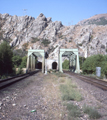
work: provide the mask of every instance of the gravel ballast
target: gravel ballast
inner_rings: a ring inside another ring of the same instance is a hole
[[[68,120],[67,117],[67,111],[61,99],[60,98],[60,93],[57,86],[59,86],[53,82],[57,79],[56,78],[55,75],[51,74],[45,75],[41,73],[38,73],[34,75],[18,82],[12,85],[7,88],[0,90],[0,120]],[[94,86],[84,82],[76,78],[66,74],[66,76],[72,79],[73,81],[77,86],[83,97],[83,100],[78,102],[76,101],[71,101],[72,103],[76,105],[77,105],[81,110],[84,104],[94,107],[101,113],[102,117],[98,120],[107,120],[107,92],[100,89]],[[83,113],[79,120],[91,120],[88,115]]]

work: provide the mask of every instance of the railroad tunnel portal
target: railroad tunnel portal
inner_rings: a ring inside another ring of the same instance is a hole
[[[78,53],[78,49],[60,49],[59,52],[59,58],[58,56],[59,64],[59,71],[62,72],[63,72],[62,67],[62,57],[67,57],[69,60],[69,68],[71,72],[80,73],[79,59]]]
[[[34,68],[41,69],[42,69],[42,73],[44,73],[45,57],[44,59],[44,50],[38,50],[30,49],[29,51],[28,49],[27,63],[27,72],[33,71],[36,69]],[[35,60],[37,57],[42,59],[42,63],[41,61],[36,62],[38,63],[36,64]]]
[[[33,71],[36,69],[34,68],[41,69],[42,69],[42,73],[45,73],[45,70],[52,69],[56,69],[60,71],[61,72],[63,72],[62,67],[62,57],[67,57],[69,60],[69,67],[70,71],[77,73],[79,73],[80,72],[79,59],[78,53],[78,49],[59,49],[59,51],[58,58],[55,58],[55,60],[48,59],[45,57],[45,53],[44,50],[37,50],[31,49],[29,50],[28,50],[27,65],[27,69],[28,73],[29,71]],[[37,57],[41,58],[41,61],[38,62],[36,66],[35,64],[35,60]]]

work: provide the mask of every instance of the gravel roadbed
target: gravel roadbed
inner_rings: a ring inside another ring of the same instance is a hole
[[[7,88],[0,90],[0,120],[68,120],[67,117],[67,111],[62,101],[59,96],[60,96],[59,93],[60,93],[57,88],[57,84],[54,84],[52,80],[51,79],[52,75],[45,75],[41,73],[38,73],[34,75],[18,82],[14,84]],[[81,110],[84,104],[94,107],[100,112],[103,117],[98,120],[107,120],[107,91],[104,91],[96,87],[69,75],[66,74],[66,76],[67,76],[73,80],[76,84],[83,97],[83,100],[78,102],[76,101],[70,101],[72,102],[76,105],[80,107]],[[79,120],[91,120],[88,118],[90,117],[85,114],[82,114],[84,115],[80,117]],[[57,78],[53,78],[54,80]]]
[[[76,104],[77,104],[81,107],[85,104],[89,106],[91,106],[97,109],[100,114],[101,112],[101,114],[103,117],[97,120],[107,120],[107,91],[105,91],[95,86],[85,82],[77,78],[76,78],[73,76],[67,75],[73,78],[72,79],[75,81],[76,85],[77,83],[78,88],[84,97],[84,100],[80,101],[81,102],[76,102]]]

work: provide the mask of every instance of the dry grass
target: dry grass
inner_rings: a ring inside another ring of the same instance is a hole
[[[44,75],[43,79],[44,83],[43,90],[42,90],[44,101],[44,105],[47,106],[48,106],[49,111],[48,111],[45,113],[49,115],[49,118],[57,118],[58,120],[62,120],[66,116],[67,119],[70,120],[79,120],[79,117],[81,117],[81,111],[78,106],[70,102],[71,101],[80,101],[82,100],[82,96],[78,89],[76,85],[71,78],[66,76],[65,74],[59,73],[51,73],[53,74]],[[83,109],[84,113],[88,114],[90,118],[94,119],[97,118],[101,117],[99,113],[94,109],[90,108],[89,109],[85,107]],[[52,104],[52,101],[54,101],[54,104]],[[60,102],[60,106],[59,104]],[[53,116],[55,117],[52,117]]]
[[[65,84],[61,84],[60,87],[60,88],[62,95],[62,100],[70,100],[81,101],[82,99],[82,97],[80,93],[77,89],[77,86],[73,83],[72,82],[68,77],[65,82]]]
[[[59,87],[58,82],[58,77],[54,74],[47,74],[49,75],[44,75],[44,84],[42,93],[45,95],[43,95],[44,99],[44,105],[47,106],[48,106],[49,111],[48,111],[45,113],[49,115],[49,118],[58,118],[56,119],[60,120],[65,116],[63,115],[67,112],[66,111],[63,105],[61,100]]]
[[[76,118],[81,116],[81,111],[78,106],[77,106],[73,104],[70,104],[70,103],[66,105],[67,107],[68,112],[69,110],[68,115],[68,119],[72,120],[70,119],[72,118]]]
[[[52,99],[56,100],[56,104],[59,101],[61,101],[61,105],[63,110],[59,109],[59,111],[57,107],[56,113],[55,113],[58,118],[58,112],[59,113],[63,116],[66,114],[68,114],[67,117],[69,118],[66,118],[71,120],[71,118],[73,119],[77,119],[77,116],[78,118],[81,114],[80,109],[76,106],[72,104],[68,104],[68,102],[65,106],[63,103],[64,102],[60,100],[63,99],[61,100],[67,101],[71,100],[76,101],[74,100],[78,101],[82,100],[82,97],[80,93],[77,89],[77,87],[75,83],[73,83],[72,79],[66,76],[65,74],[61,73],[52,73],[54,74],[49,74],[44,77],[46,83],[47,82],[48,82],[48,86],[47,87],[46,86],[44,90],[45,94],[49,97],[48,98],[47,102],[50,103],[50,101],[54,100]],[[54,111],[49,111],[49,114],[52,114],[53,112]],[[59,117],[58,119],[60,120],[60,119]]]
[[[101,114],[99,114],[99,112],[94,108],[93,107],[84,105],[83,108],[84,113],[88,114],[91,119],[96,119],[101,118]]]

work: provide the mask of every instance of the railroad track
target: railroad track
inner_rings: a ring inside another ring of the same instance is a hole
[[[104,81],[100,79],[97,79],[85,76],[75,73],[67,71],[64,71],[64,73],[66,73],[70,75],[75,76],[75,77],[80,79],[81,80],[93,85],[100,88],[104,90],[107,90],[107,81]]]
[[[17,82],[30,76],[40,71],[41,70],[36,70],[38,71],[35,71],[28,73],[20,75],[14,76],[14,77],[1,80],[0,81],[0,89],[2,89]]]

